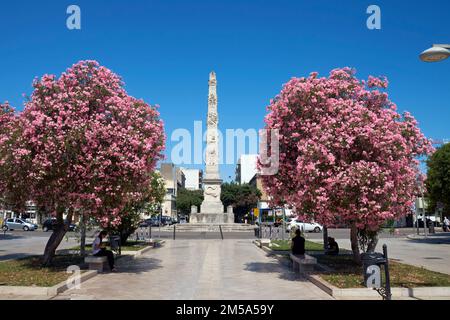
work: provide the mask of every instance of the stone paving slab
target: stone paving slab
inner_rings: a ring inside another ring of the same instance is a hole
[[[161,248],[150,251],[132,261],[118,262],[119,272],[100,275],[82,284],[81,289],[65,291],[54,299],[126,299],[149,300],[153,299],[172,300],[209,300],[216,299],[221,300],[228,299],[249,300],[270,299],[274,300],[283,299],[332,299],[331,297],[311,283],[296,274],[254,246],[250,240],[185,240],[181,241],[169,241]]]

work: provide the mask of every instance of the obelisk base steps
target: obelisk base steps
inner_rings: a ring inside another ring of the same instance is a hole
[[[234,214],[224,213],[198,213],[194,214],[190,214],[190,223],[193,224],[234,224]]]

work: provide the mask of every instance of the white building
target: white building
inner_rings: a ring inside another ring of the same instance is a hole
[[[185,188],[191,190],[198,190],[202,189],[202,185],[203,171],[199,169],[193,169],[181,168],[182,171],[185,177]]]
[[[177,194],[179,188],[183,188],[185,185],[185,177],[181,169],[176,167],[173,163],[162,163],[161,165],[160,172],[165,182],[166,193],[162,207],[162,215],[169,216],[173,218],[177,218],[176,198]]]
[[[244,184],[250,182],[257,172],[257,161],[258,155],[256,154],[248,154],[244,155],[241,155],[238,161],[236,168],[236,182],[240,184]]]

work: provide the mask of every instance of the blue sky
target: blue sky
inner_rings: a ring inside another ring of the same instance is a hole
[[[207,107],[207,83],[209,71],[215,70],[218,77],[220,128],[224,131],[228,128],[260,128],[269,102],[291,77],[307,75],[314,70],[325,76],[334,68],[348,66],[357,68],[359,78],[365,78],[370,74],[387,76],[390,81],[389,95],[401,111],[408,110],[417,118],[424,133],[433,139],[450,139],[450,60],[435,64],[425,64],[418,59],[418,54],[434,43],[450,43],[449,2],[445,0],[421,2],[409,1],[303,1],[299,0],[257,1],[242,0],[214,1],[174,1],[168,0],[150,1],[124,0],[54,1],[29,1],[17,0],[0,2],[0,101],[9,101],[20,110],[23,103],[22,93],[30,94],[32,79],[47,73],[59,74],[78,60],[94,59],[122,76],[131,95],[161,106],[160,111],[168,133],[167,154],[169,161],[172,145],[170,135],[175,128],[192,129],[194,120],[205,120]],[[81,7],[82,29],[73,31],[66,29],[66,9],[72,3]],[[366,8],[373,3],[381,7],[382,30],[368,30]],[[234,178],[234,165],[225,165],[221,167],[223,179]]]

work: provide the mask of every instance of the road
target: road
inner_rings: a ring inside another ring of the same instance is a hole
[[[10,231],[6,233],[0,232],[0,261],[6,261],[4,260],[15,259],[35,255],[41,255],[44,251],[45,246],[51,234],[50,232],[45,233],[40,231],[29,232],[19,231]],[[73,233],[69,233],[67,238],[62,241],[58,249],[66,249],[78,244],[73,237]]]
[[[387,229],[383,229],[379,234],[379,239],[394,238],[405,238],[407,235],[416,233],[416,229],[412,228],[400,228],[396,230],[398,230],[398,234],[391,234]],[[340,229],[328,229],[328,235],[337,239],[350,239],[350,229],[346,228]],[[306,236],[309,239],[323,239],[323,233],[307,233]],[[421,231],[423,232],[423,228]]]

